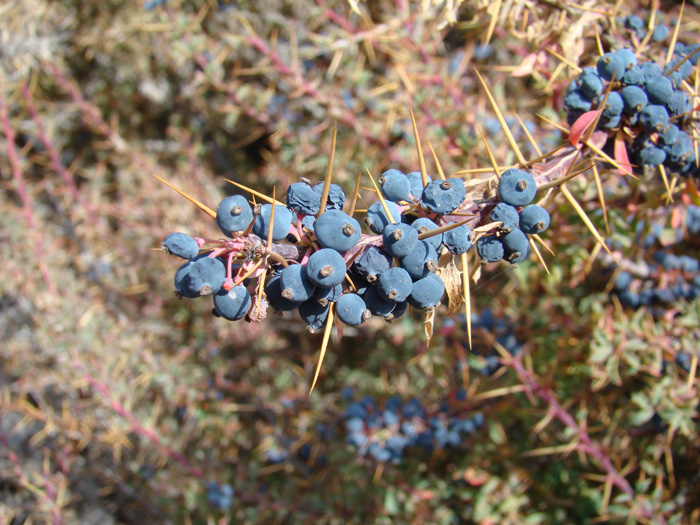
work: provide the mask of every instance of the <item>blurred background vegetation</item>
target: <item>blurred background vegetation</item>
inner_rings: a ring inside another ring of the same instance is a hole
[[[334,121],[339,127],[333,179],[350,194],[359,172],[419,168],[408,108],[413,107],[422,138],[433,144],[445,172],[491,166],[476,128],[480,126],[501,166],[516,162],[473,69],[482,73],[526,154],[536,156],[524,129],[547,151],[564,141],[566,135],[537,117],[538,113],[563,126],[562,95],[578,67],[596,62],[596,31],[607,48],[631,38],[614,20],[632,12],[672,24],[681,6],[666,2],[656,11],[646,2],[495,2],[268,0],[241,2],[22,0],[0,6],[0,228],[3,271],[0,287],[0,516],[5,523],[212,523],[217,522],[354,523],[691,523],[699,519],[700,477],[696,368],[700,333],[699,299],[668,302],[653,310],[624,308],[611,290],[618,272],[565,200],[553,199],[547,274],[534,257],[517,267],[491,265],[472,289],[475,353],[467,351],[464,316],[439,314],[429,348],[420,322],[406,317],[390,325],[376,319],[332,342],[316,391],[307,396],[322,336],[308,334],[294,314],[236,326],[213,316],[207,301],[179,301],[172,292],[176,262],[155,249],[170,231],[216,238],[215,223],[152,176],[160,175],[211,207],[233,191],[226,177],[268,194],[304,177],[317,181],[325,175]],[[686,208],[698,198],[680,184],[672,204],[662,198],[663,183],[653,174],[635,181],[601,165],[609,224],[608,243],[618,259],[632,266],[663,249],[696,257],[700,243],[684,227]],[[419,400],[427,417],[484,419],[456,445],[440,450],[409,449],[400,462],[380,462],[347,443],[345,421],[353,400],[380,411],[391,397]],[[593,183],[582,177],[569,183],[601,233],[607,231]],[[697,4],[686,4],[678,39],[692,44],[700,24]],[[648,58],[665,55],[664,43],[640,50]],[[654,223],[658,234],[648,246],[637,241]]]

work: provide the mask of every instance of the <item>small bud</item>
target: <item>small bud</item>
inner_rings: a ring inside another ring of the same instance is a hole
[[[452,183],[446,180],[440,184],[440,188],[444,190],[448,190],[452,188]]]
[[[200,295],[205,296],[212,295],[213,291],[210,285],[203,285],[199,291]]]
[[[392,233],[392,237],[395,241],[399,241],[402,237],[402,230],[398,228],[396,228]]]
[[[522,191],[524,191],[527,187],[528,186],[527,181],[523,180],[520,180],[518,183],[517,188]]]
[[[434,260],[430,259],[426,261],[425,265],[426,269],[427,269],[432,272],[436,267],[436,264]]]
[[[344,226],[343,230],[342,230],[344,235],[348,237],[352,236],[355,232],[354,227],[350,224],[349,223]]]
[[[366,278],[367,282],[373,282],[377,281],[377,276],[372,274],[368,274]]]
[[[242,213],[243,209],[240,205],[235,205],[231,210],[231,215],[236,216],[240,215]]]
[[[334,269],[332,265],[326,265],[321,268],[320,273],[321,276],[326,277],[330,276],[333,273]]]
[[[398,296],[398,292],[395,290],[391,290],[387,295],[388,298],[392,300],[396,298]]]
[[[362,316],[362,320],[365,321],[370,318],[372,314],[371,313],[369,309],[367,309],[363,312]]]
[[[293,297],[293,293],[291,289],[287,288],[285,288],[285,289],[281,291],[281,296],[286,299],[291,300]]]

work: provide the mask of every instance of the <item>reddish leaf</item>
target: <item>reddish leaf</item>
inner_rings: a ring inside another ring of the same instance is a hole
[[[571,127],[569,135],[569,140],[574,147],[579,148],[580,146],[579,140],[585,131],[596,118],[600,110],[594,110],[585,113],[578,118]]]
[[[625,141],[622,133],[618,132],[615,139],[614,146],[614,158],[620,166],[617,171],[622,175],[632,174],[631,165],[628,155]]]
[[[680,208],[676,207],[673,211],[671,217],[671,224],[674,229],[678,229],[681,227],[682,223],[682,213]]]

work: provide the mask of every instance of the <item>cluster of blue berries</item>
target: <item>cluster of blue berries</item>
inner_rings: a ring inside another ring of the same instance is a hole
[[[549,228],[551,218],[547,210],[536,204],[531,204],[537,192],[537,185],[533,176],[527,171],[515,168],[511,168],[502,173],[498,185],[498,196],[500,201],[490,212],[491,221],[502,223],[494,234],[481,237],[477,240],[476,247],[479,257],[486,262],[497,262],[503,259],[513,264],[520,262],[527,258],[530,252],[530,241],[528,235],[540,234]]]
[[[226,484],[221,485],[218,483],[213,481],[206,484],[206,495],[209,505],[213,508],[224,511],[230,509],[233,504],[234,490],[230,485]]]
[[[692,138],[690,113],[693,108],[693,100],[684,89],[683,83],[691,74],[700,54],[697,50],[699,46],[686,46],[680,43],[675,46],[675,55],[663,68],[654,61],[639,63],[632,49],[624,48],[609,52],[602,56],[594,67],[586,67],[570,84],[564,99],[564,104],[568,111],[568,120],[571,125],[584,113],[597,108],[604,99],[609,83],[613,83],[604,105],[598,125],[598,129],[613,130],[623,129],[629,139],[630,159],[640,172],[646,166],[655,167],[663,164],[666,169],[684,176],[700,176],[695,157]],[[625,24],[629,27],[636,27],[636,18],[628,18]],[[660,28],[658,37],[665,32]]]
[[[400,463],[407,448],[420,448],[428,453],[459,446],[467,435],[473,434],[484,422],[484,415],[479,412],[469,417],[458,414],[451,414],[449,404],[444,402],[437,411],[431,413],[415,397],[404,402],[397,396],[390,397],[381,407],[370,395],[361,400],[350,403],[345,412],[345,425],[348,443],[355,447],[359,455],[370,458],[379,463],[387,462]]]

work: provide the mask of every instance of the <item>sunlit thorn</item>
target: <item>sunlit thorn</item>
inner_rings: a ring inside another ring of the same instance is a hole
[[[418,235],[418,240],[424,240],[431,237],[438,235],[456,228],[466,224],[473,220],[472,218],[457,222],[453,222],[449,224],[430,230],[423,232]]]
[[[190,196],[169,182],[162,178],[157,175],[152,175],[157,179],[184,197],[200,209],[209,215],[211,218],[216,219],[216,212],[205,205],[199,201]]]
[[[533,234],[532,237],[538,242],[553,256],[555,256],[555,252],[551,249],[539,235],[540,234]]]
[[[611,234],[610,233],[608,218],[606,204],[602,187],[600,176],[597,167],[594,162],[592,169],[599,199],[603,213],[607,236]]]
[[[329,343],[330,335],[332,329],[334,316],[334,303],[331,303],[329,309],[323,336],[322,345],[319,358],[310,390],[309,394],[310,396],[316,385],[322,364]]]
[[[349,208],[348,215],[352,217],[356,210],[356,206],[359,193],[361,178],[361,172],[359,172],[351,201],[350,210]]]
[[[582,72],[582,69],[578,66],[550,48],[545,48],[546,51],[552,55],[571,68],[579,74]]]
[[[279,201],[274,200],[269,197],[246,186],[236,182],[228,179],[224,179],[225,181],[230,183],[239,188],[243,189],[248,192],[262,200],[270,204],[274,203],[276,204],[285,206],[286,204]]]
[[[492,152],[484,135],[480,127],[477,124],[477,129],[480,135],[485,146],[491,163],[496,176],[500,179],[501,175],[501,171]]]
[[[447,179],[446,178],[442,169],[441,165],[435,152],[429,140],[428,144],[432,154],[434,161],[435,162],[439,177],[443,180]]]
[[[542,152],[533,137],[529,130],[520,117],[516,112],[515,116],[521,126],[521,128],[526,135],[529,141],[536,153],[537,153],[538,157],[542,157]],[[531,165],[532,161],[531,159],[527,164]]]
[[[417,153],[419,160],[423,187],[427,186],[428,182],[428,178],[426,169],[425,160],[422,151],[419,134],[417,126],[412,108],[409,108],[414,132],[415,139],[416,143]]]
[[[332,168],[335,154],[337,133],[337,120],[334,124],[334,126],[330,156],[322,193],[321,198],[321,205],[317,217],[324,213],[326,206],[332,178]]]
[[[546,264],[540,252],[540,251],[532,237],[528,237],[529,244],[547,273],[549,275],[550,273]]]
[[[387,216],[387,220],[389,220],[391,224],[396,224],[395,218],[391,212],[383,195],[379,189],[370,172],[366,167],[366,170],[374,187],[377,192],[378,196]]]
[[[470,289],[469,276],[468,255],[467,252],[461,254],[462,270],[462,279],[464,298],[467,330],[469,349],[472,350],[472,337],[471,314],[471,304]]]
[[[666,57],[666,63],[668,64],[672,59],[679,32],[680,30],[685,3],[685,0],[682,1],[677,20],[677,22],[674,29],[671,40],[669,44],[668,51]]]
[[[659,164],[659,170],[661,174],[667,193],[666,202],[667,205],[673,202],[672,194],[671,186],[670,188],[669,182],[665,168],[663,164]]]

